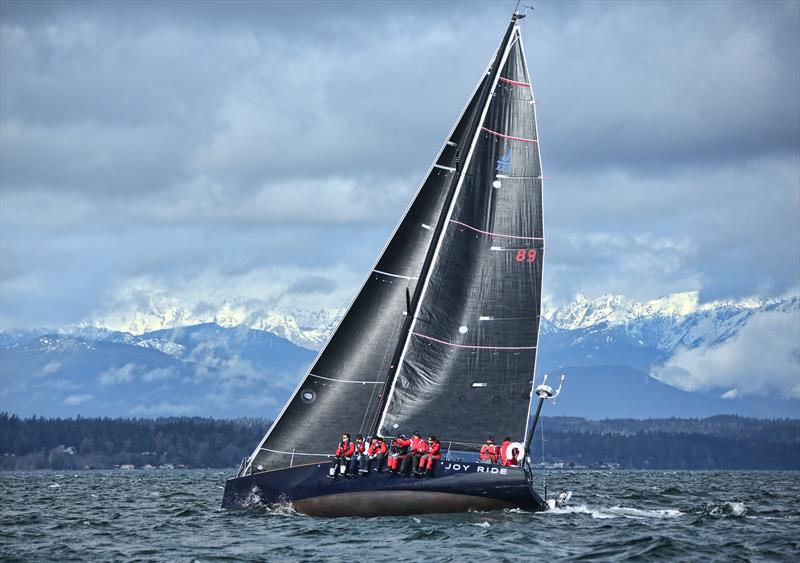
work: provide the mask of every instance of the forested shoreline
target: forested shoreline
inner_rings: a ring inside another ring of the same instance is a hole
[[[571,417],[544,417],[534,440],[533,461],[551,466],[636,469],[800,469],[800,419],[759,419],[725,415],[699,419],[616,419],[595,421]],[[0,412],[0,470],[151,468],[234,468],[253,448],[269,426],[267,419],[244,419],[228,420],[193,417],[145,418],[23,418]],[[543,428],[545,440],[543,446],[540,433]]]

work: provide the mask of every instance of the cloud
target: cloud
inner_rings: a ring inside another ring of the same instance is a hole
[[[178,375],[173,368],[158,368],[145,372],[142,376],[142,380],[146,382],[160,381],[173,378]]]
[[[347,304],[363,279],[494,50],[509,13],[495,3],[436,2],[364,5],[358,2],[270,3],[166,3],[2,2],[0,48],[0,327],[66,326],[91,319],[149,314],[147,290],[180,302],[189,309],[258,300],[267,311],[285,294],[280,306],[332,308]],[[544,3],[522,23],[537,96],[545,175],[548,251],[545,288],[556,300],[628,291],[641,300],[676,291],[698,290],[703,299],[782,295],[800,279],[800,160],[800,72],[797,67],[799,7],[798,3],[712,2],[582,3]],[[310,289],[318,277],[336,282]],[[303,20],[303,39],[299,42],[296,22]]]
[[[121,367],[114,367],[110,368],[101,374],[98,379],[101,385],[108,386],[131,382],[134,378],[134,374],[137,370],[137,366],[131,362]]]
[[[93,395],[89,394],[77,394],[75,395],[70,395],[64,399],[63,403],[67,405],[79,405],[86,402],[90,401],[94,399]]]
[[[42,369],[40,373],[43,376],[51,375],[57,372],[61,368],[61,363],[56,361],[51,361],[46,364]]]
[[[666,362],[651,371],[651,375],[663,381],[689,391],[729,388],[721,397],[728,399],[746,395],[775,396],[781,398],[800,399],[800,323],[796,312],[782,312],[773,311],[759,313],[753,316],[735,337],[716,346],[680,350]]]
[[[298,295],[303,294],[330,294],[335,290],[336,284],[333,280],[321,276],[315,275],[304,279],[298,280],[290,285],[287,289],[285,293]]]

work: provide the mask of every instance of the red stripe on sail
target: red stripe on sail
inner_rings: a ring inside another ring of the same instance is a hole
[[[502,138],[521,141],[523,142],[538,143],[538,140],[534,139],[530,139],[511,136],[505,135],[495,131],[489,129],[485,127],[481,127],[481,129],[489,133]]]
[[[530,86],[530,84],[528,83],[516,81],[502,77],[499,77],[499,80],[505,83],[507,83],[520,86]]]

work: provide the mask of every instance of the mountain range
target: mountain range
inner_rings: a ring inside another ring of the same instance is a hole
[[[111,330],[89,324],[60,330],[4,331],[0,335],[0,410],[23,415],[70,416],[129,416],[200,415],[220,417],[258,416],[274,418],[315,355],[343,312],[339,310],[311,312],[280,312],[249,319],[250,326],[235,323],[239,317],[215,313],[214,320],[185,326],[159,327],[156,318],[164,319],[163,324],[194,320],[178,311],[140,315],[130,330]],[[638,418],[730,414],[800,417],[800,401],[794,398],[737,394],[724,387],[687,391],[652,377],[655,368],[683,350],[713,349],[736,339],[751,319],[766,312],[800,316],[800,298],[730,301],[700,304],[696,293],[684,293],[642,303],[619,296],[604,296],[593,300],[580,296],[566,307],[544,307],[536,373],[568,373],[564,392],[550,413],[591,418],[622,417]],[[153,330],[136,333],[144,318]]]

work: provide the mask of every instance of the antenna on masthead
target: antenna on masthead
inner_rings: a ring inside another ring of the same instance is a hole
[[[525,17],[526,17],[528,10],[534,10],[534,7],[531,5],[522,5],[522,7],[526,9],[522,12],[519,12],[519,9],[521,0],[518,0],[512,16],[512,21],[516,21]]]

